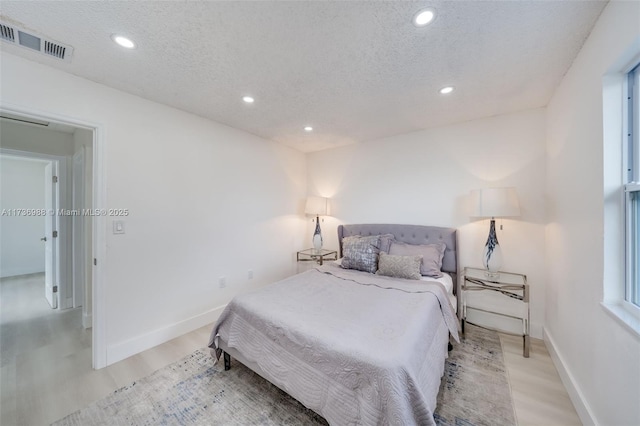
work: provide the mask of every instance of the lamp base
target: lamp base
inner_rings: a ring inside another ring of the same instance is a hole
[[[323,246],[323,240],[321,232],[321,230],[319,222],[319,218],[317,215],[316,220],[316,225],[314,233],[312,238],[314,249],[319,253]]]
[[[484,248],[482,257],[483,265],[487,271],[486,274],[488,278],[499,278],[499,271],[502,265],[502,251],[497,239],[497,236],[495,230],[495,220],[491,218],[490,230],[487,241]]]

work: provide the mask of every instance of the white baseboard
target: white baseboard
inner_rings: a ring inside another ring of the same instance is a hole
[[[17,276],[37,274],[44,274],[45,271],[38,267],[35,268],[31,267],[25,268],[17,268],[3,269],[0,274],[0,278],[8,278]]]
[[[139,336],[107,347],[106,362],[107,366],[161,344],[190,332],[196,329],[216,321],[226,306],[226,304],[198,315]],[[202,346],[206,345],[205,341]]]
[[[567,364],[558,350],[554,339],[547,329],[544,329],[544,341],[553,362],[565,387],[583,425],[598,425],[592,411],[581,390],[567,366]]]
[[[82,325],[84,329],[88,329],[92,327],[92,314],[83,312],[82,319]]]

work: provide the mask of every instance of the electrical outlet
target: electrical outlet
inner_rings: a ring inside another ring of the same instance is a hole
[[[226,286],[226,277],[220,277],[219,280],[219,287],[221,288],[225,288]]]
[[[248,278],[249,280],[253,279],[254,273],[253,275],[253,270],[249,270],[248,273]]]

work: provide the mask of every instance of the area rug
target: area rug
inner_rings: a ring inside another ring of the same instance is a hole
[[[110,395],[54,423],[57,426],[133,425],[138,426],[179,425],[327,425],[325,420],[241,364],[232,360],[232,369],[225,372],[222,363],[213,365],[209,349],[203,348],[175,363],[159,370],[147,377],[115,391]],[[466,338],[450,352],[440,390],[435,418],[437,425],[448,426],[515,425],[514,411],[499,339],[496,333],[469,325]]]
[[[454,346],[447,360],[438,396],[436,412],[434,418],[438,426],[467,426],[474,425],[509,426],[516,425],[515,412],[499,337],[496,332],[465,324],[466,338]]]

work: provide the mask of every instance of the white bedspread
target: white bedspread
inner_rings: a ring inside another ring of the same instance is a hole
[[[269,380],[308,407],[319,413],[332,425],[432,425],[437,393],[447,354],[446,344],[448,332],[458,341],[457,320],[443,284],[425,281],[400,280],[342,269],[334,265],[325,265],[278,282],[251,293],[236,297],[226,308],[212,330],[210,347],[217,349],[218,337],[237,350],[249,361],[257,363]]]

